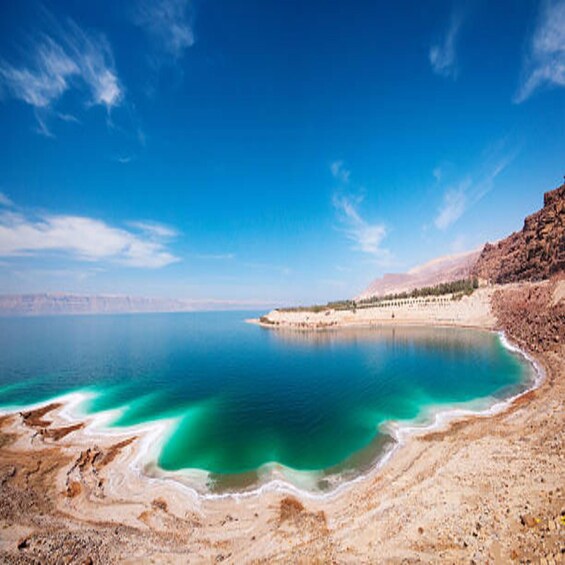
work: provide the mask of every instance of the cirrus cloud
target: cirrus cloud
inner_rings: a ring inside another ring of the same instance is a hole
[[[446,77],[456,78],[458,73],[457,60],[457,42],[462,22],[462,18],[461,14],[453,11],[448,28],[442,40],[431,47],[429,51],[429,61],[435,74]]]
[[[162,53],[177,60],[184,55],[185,50],[192,46],[195,41],[194,34],[188,13],[191,3],[187,0],[139,0],[133,19],[134,23],[145,31],[150,38],[154,41],[158,50]]]
[[[18,65],[0,58],[0,88],[14,99],[20,100],[33,107],[39,126],[39,131],[46,135],[51,135],[44,118],[63,95],[72,89],[88,91],[87,105],[101,105],[108,110],[120,104],[124,95],[124,91],[116,71],[111,47],[104,36],[87,33],[69,18],[63,25],[53,25],[54,31],[39,33],[27,50],[26,61]]]
[[[358,208],[362,200],[360,197],[356,198],[350,196],[337,194],[333,196],[332,203],[338,214],[338,219],[342,227],[340,228],[346,235],[349,240],[353,242],[353,249],[373,256],[382,262],[387,262],[390,256],[390,252],[382,247],[382,243],[387,235],[387,230],[385,225],[380,223],[369,223],[361,216]]]
[[[500,148],[495,148],[492,155],[471,175],[467,175],[455,185],[451,185],[444,191],[442,203],[434,220],[436,228],[443,231],[448,229],[460,219],[466,212],[470,208],[476,204],[494,188],[495,180],[510,164],[516,156],[516,150],[507,152],[500,157]]]
[[[363,196],[354,196],[350,194],[335,192],[332,198],[332,203],[337,214],[337,218],[340,224],[339,228],[353,244],[353,249],[373,256],[381,264],[388,264],[391,258],[389,250],[382,247],[382,243],[388,233],[385,225],[381,223],[371,223],[365,220],[360,213],[359,208],[363,200]],[[330,171],[333,177],[342,184],[342,189],[351,182],[351,172],[341,159],[330,164]]]
[[[537,26],[532,36],[528,55],[525,60],[522,81],[514,98],[515,103],[521,103],[530,97],[535,91],[544,86],[558,86],[565,87],[565,0],[547,1],[542,4]]]

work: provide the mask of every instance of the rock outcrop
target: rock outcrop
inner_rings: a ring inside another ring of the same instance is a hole
[[[565,269],[565,185],[544,194],[544,208],[525,218],[523,229],[494,244],[487,243],[483,249],[473,271],[475,275],[491,282],[500,284],[523,281],[537,281],[549,278],[553,275]]]
[[[539,352],[555,350],[562,346],[565,339],[565,274],[561,273],[544,282],[505,287],[501,287],[493,294],[492,307],[499,326],[519,344],[533,352]]]

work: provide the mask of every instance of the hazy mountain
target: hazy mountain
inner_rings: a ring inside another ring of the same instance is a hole
[[[413,268],[406,273],[386,274],[382,277],[374,280],[356,299],[360,300],[372,297],[410,291],[416,288],[431,286],[444,282],[449,282],[470,276],[472,270],[481,252],[481,249],[459,254],[440,257]]]
[[[45,315],[68,314],[95,314],[161,312],[182,312],[200,310],[218,310],[256,308],[266,305],[257,303],[213,300],[205,300],[199,301],[191,300],[169,299],[111,295],[80,295],[61,293],[43,293],[43,294],[0,295],[0,315]]]

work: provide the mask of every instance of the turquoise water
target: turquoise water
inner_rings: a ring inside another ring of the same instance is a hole
[[[369,464],[391,441],[378,427],[386,421],[415,419],[431,407],[501,397],[519,392],[531,374],[523,359],[504,348],[496,334],[463,329],[417,328],[351,329],[319,332],[279,332],[244,323],[244,319],[257,313],[234,312],[0,319],[0,406],[32,404],[71,391],[87,391],[95,394],[84,408],[88,413],[120,408],[112,426],[126,426],[173,417],[176,422],[159,452],[158,465],[166,470],[199,469],[209,471],[216,482],[240,476],[252,481],[258,468],[273,461],[297,470],[336,472]]]

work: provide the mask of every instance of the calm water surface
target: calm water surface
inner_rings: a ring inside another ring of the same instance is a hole
[[[177,423],[160,451],[158,465],[165,470],[202,469],[217,477],[249,477],[265,463],[276,462],[297,470],[325,470],[331,472],[364,465],[390,441],[378,428],[386,421],[415,419],[432,406],[501,398],[520,391],[531,373],[523,360],[503,347],[497,335],[474,330],[415,328],[350,329],[320,332],[277,332],[244,323],[244,319],[257,313],[206,313],[27,318],[0,318],[0,406],[26,405],[73,391],[86,391],[96,394],[84,408],[92,412],[121,408],[112,426],[124,426],[173,417]]]

